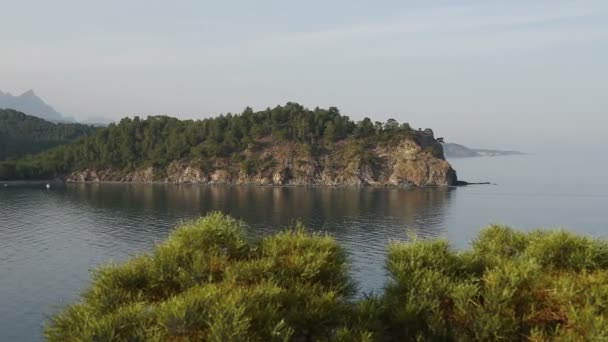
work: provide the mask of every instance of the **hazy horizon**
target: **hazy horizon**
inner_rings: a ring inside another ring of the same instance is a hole
[[[606,84],[608,77],[608,3],[601,1],[486,2],[482,1],[387,1],[382,4],[346,1],[293,3],[274,1],[224,3],[187,1],[169,6],[160,1],[110,1],[91,3],[63,0],[45,3],[27,0],[5,4],[0,15],[0,29],[9,34],[4,44],[0,69],[0,90],[17,95],[31,89],[61,113],[81,120],[100,116],[115,120],[125,116],[165,114],[182,118],[202,118],[228,112],[239,113],[247,106],[260,110],[293,101],[308,107],[337,107],[356,121],[366,116],[381,122],[391,117],[416,127],[430,127],[447,140],[475,147],[500,148],[561,143],[568,140],[580,145],[608,145],[604,129],[608,123]]]

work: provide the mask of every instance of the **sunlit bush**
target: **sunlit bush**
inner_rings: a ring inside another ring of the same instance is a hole
[[[498,340],[567,341],[608,341],[608,242],[559,231],[520,232],[504,226],[491,226],[481,232],[468,251],[455,251],[442,239],[390,244],[386,267],[390,277],[383,294],[354,299],[355,288],[348,274],[345,252],[328,236],[307,234],[301,226],[255,241],[247,240],[242,222],[216,213],[177,228],[165,243],[157,246],[151,254],[136,257],[123,264],[106,266],[96,271],[89,289],[84,292],[80,301],[52,318],[46,330],[46,337],[52,341],[398,341],[490,341]]]
[[[96,271],[91,286],[82,296],[81,302],[69,307],[53,318],[46,330],[47,339],[54,341],[102,341],[125,340],[133,341],[170,340],[182,341],[197,340],[220,341],[243,340],[262,341],[302,339],[311,340],[338,338],[349,314],[350,306],[348,300],[354,292],[354,287],[348,275],[345,254],[332,238],[326,236],[305,234],[300,227],[254,242],[246,240],[241,222],[215,212],[195,222],[186,224],[174,231],[166,242],[156,247],[152,254],[137,257],[124,264],[107,266]]]
[[[492,226],[483,230],[473,243],[470,251],[452,251],[445,241],[419,241],[390,245],[387,265],[391,277],[384,296],[387,331],[391,338],[405,340],[525,340],[602,341],[608,339],[608,243],[560,231],[538,231],[523,233],[504,226]]]

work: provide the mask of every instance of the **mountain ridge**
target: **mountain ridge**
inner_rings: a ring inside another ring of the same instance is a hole
[[[13,95],[9,92],[4,92],[0,90],[0,109],[11,109],[52,122],[73,122],[75,120],[57,111],[36,94],[33,89],[31,89],[17,96]]]

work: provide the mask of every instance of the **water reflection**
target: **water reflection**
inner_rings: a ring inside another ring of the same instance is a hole
[[[91,233],[97,237],[88,239],[111,245],[123,245],[137,242],[145,245],[146,239],[162,240],[176,223],[218,210],[243,220],[250,226],[249,232],[253,237],[283,229],[293,224],[297,220],[303,222],[310,231],[323,231],[332,234],[347,249],[354,267],[353,275],[360,281],[362,291],[380,290],[384,281],[384,259],[386,246],[389,241],[406,239],[410,230],[422,237],[435,237],[445,233],[445,214],[453,189],[445,188],[403,189],[300,187],[241,187],[179,185],[70,184],[66,189],[66,196],[77,205],[87,205],[87,212],[97,213],[96,225],[89,227]]]
[[[77,205],[87,207],[86,211],[109,214],[115,219],[120,217],[131,218],[147,215],[168,220],[190,219],[217,209],[245,221],[257,230],[272,231],[283,228],[298,219],[314,230],[324,230],[339,235],[350,230],[352,225],[367,223],[366,228],[370,233],[383,231],[404,232],[409,229],[415,230],[420,236],[435,236],[442,233],[446,208],[453,189],[443,188],[409,189],[338,188],[270,187],[246,187],[142,185],[101,184],[69,184],[64,194]],[[402,235],[388,234],[393,238],[402,238]]]

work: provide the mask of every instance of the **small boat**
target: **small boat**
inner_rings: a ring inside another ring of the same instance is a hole
[[[46,189],[50,189],[51,187],[51,185],[47,183],[46,185]]]

